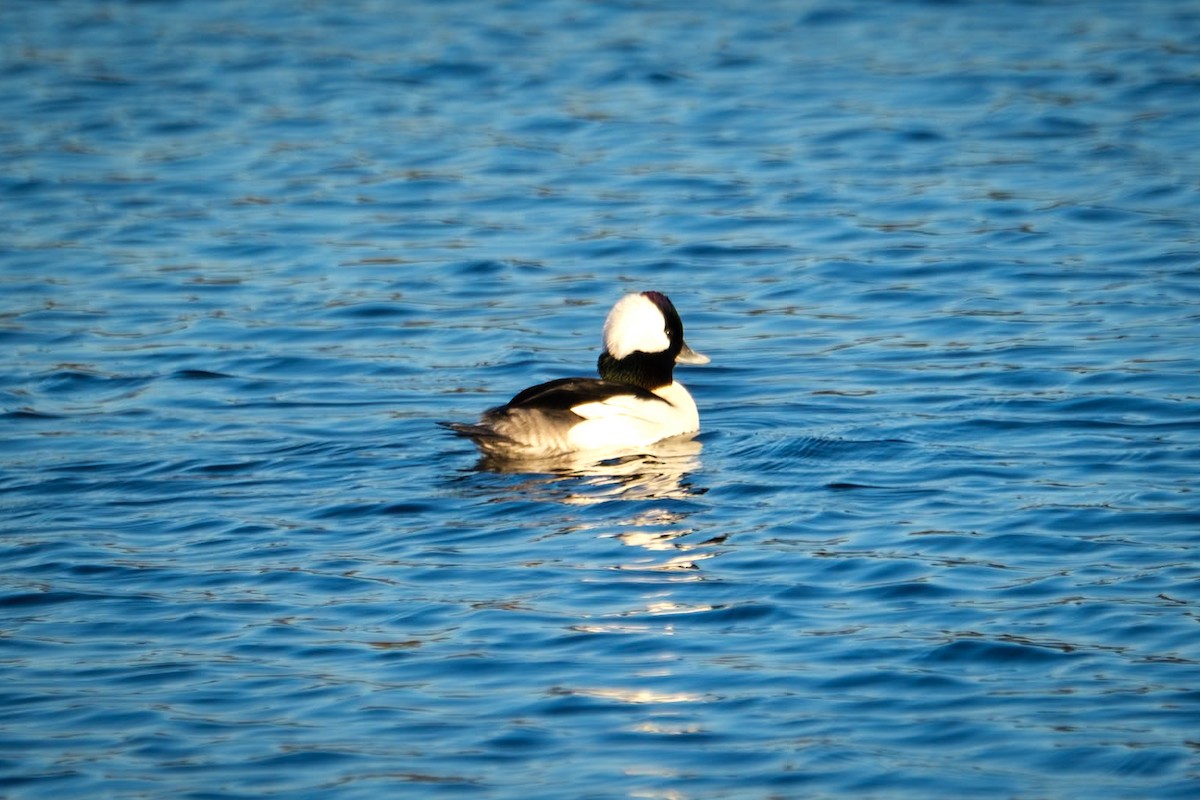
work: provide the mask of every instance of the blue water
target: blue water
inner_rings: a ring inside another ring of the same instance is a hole
[[[3,798],[479,797],[484,798],[1176,798],[1200,795],[1200,12],[1197,2],[567,2],[13,2],[0,3],[0,788]],[[436,421],[467,420],[533,382],[593,371],[604,313],[626,290],[668,292],[710,366],[680,370],[702,411],[695,445],[556,472],[493,472]]]

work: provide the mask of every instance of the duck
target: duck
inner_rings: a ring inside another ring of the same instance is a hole
[[[626,294],[611,307],[602,329],[603,350],[596,362],[600,378],[578,377],[561,378],[524,389],[505,404],[484,411],[477,424],[441,423],[458,435],[471,439],[486,458],[523,459],[583,454],[619,453],[699,432],[699,415],[696,403],[685,387],[674,379],[675,364],[706,364],[710,359],[686,345],[681,317],[668,297],[657,290]]]

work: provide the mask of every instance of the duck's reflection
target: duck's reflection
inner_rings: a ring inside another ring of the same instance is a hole
[[[599,507],[595,513],[570,513],[556,520],[546,537],[583,533],[614,539],[639,550],[641,556],[608,567],[624,571],[652,571],[658,573],[683,573],[698,570],[698,562],[714,555],[704,547],[716,543],[711,539],[697,542],[697,530],[689,524],[689,518],[705,506],[697,502],[708,490],[696,481],[702,467],[702,444],[694,439],[683,437],[662,441],[640,451],[598,461],[577,455],[535,460],[483,459],[475,466],[474,474],[489,473],[514,480],[489,481],[479,488],[489,495],[488,503],[530,501],[569,507]],[[677,574],[677,580],[691,580],[692,576]]]
[[[600,460],[577,454],[541,459],[512,460],[483,457],[476,466],[477,471],[528,476],[525,480],[509,488],[526,497],[576,505],[588,505],[619,499],[682,499],[704,494],[705,490],[694,485],[689,477],[700,470],[702,444],[694,439],[677,437],[643,448],[636,452]]]
[[[572,601],[557,610],[572,641],[586,637],[597,659],[616,658],[621,664],[623,642],[640,654],[632,671],[618,671],[602,680],[570,679],[549,690],[548,695],[569,704],[580,698],[622,709],[637,735],[674,736],[704,734],[704,728],[694,717],[698,709],[721,699],[700,686],[682,666],[688,646],[675,638],[706,626],[706,616],[723,613],[725,606],[705,586],[720,584],[702,568],[706,561],[720,555],[724,534],[715,535],[703,521],[706,508],[701,442],[689,438],[664,441],[650,449],[600,461],[576,457],[534,461],[482,460],[467,480],[491,504],[537,504],[532,508],[516,506],[513,517],[528,514],[542,530],[536,537],[544,546],[551,537],[584,536],[621,544],[612,548],[597,544],[554,549],[556,562],[563,564]],[[632,762],[627,769],[634,775],[644,767]],[[591,598],[582,606],[573,601],[581,595]]]

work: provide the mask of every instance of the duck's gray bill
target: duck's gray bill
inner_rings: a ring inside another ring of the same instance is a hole
[[[693,350],[684,342],[682,349],[676,359],[676,363],[691,364],[705,364],[710,362],[710,358]]]

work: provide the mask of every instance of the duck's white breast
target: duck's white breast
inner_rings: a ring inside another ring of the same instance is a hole
[[[612,449],[645,445],[673,436],[696,431],[699,427],[698,412],[693,399],[681,384],[676,382],[655,392],[664,402],[643,399],[633,395],[618,395],[599,402],[586,403],[572,408],[573,412],[585,419],[569,429],[568,438],[572,445],[580,450]]]

